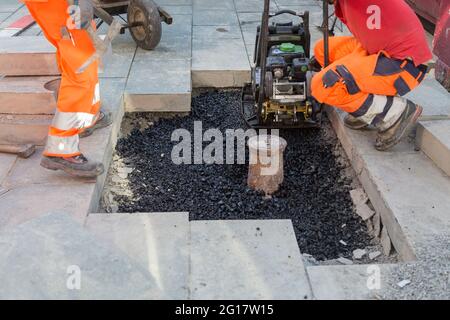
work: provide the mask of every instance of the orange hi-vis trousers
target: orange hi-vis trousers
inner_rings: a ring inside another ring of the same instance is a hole
[[[318,101],[341,109],[369,124],[377,125],[381,128],[388,128],[394,124],[406,107],[407,100],[401,97],[420,84],[426,74],[427,68],[424,64],[417,67],[409,60],[399,60],[390,58],[387,53],[382,51],[377,54],[369,55],[355,37],[340,37],[330,37],[329,46],[330,65],[313,77],[311,88],[313,97]],[[317,61],[324,67],[324,48],[323,39],[315,45],[314,51]]]
[[[82,73],[77,73],[80,67],[96,52],[91,39],[85,30],[68,29],[68,36],[63,36],[62,30],[68,26],[69,21],[68,3],[64,0],[24,0],[30,13],[41,28],[46,37],[57,49],[56,57],[61,74],[61,79],[56,112],[50,128],[44,155],[48,156],[67,157],[80,155],[78,134],[83,130],[93,125],[97,119],[100,107],[100,102],[98,76],[98,62],[92,63]]]

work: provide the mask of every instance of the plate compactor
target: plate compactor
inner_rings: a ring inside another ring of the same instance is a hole
[[[313,68],[310,59],[310,45],[309,12],[297,13],[291,10],[281,10],[273,14],[269,13],[270,0],[265,0],[261,26],[257,28],[256,42],[254,54],[254,64],[251,75],[251,82],[245,85],[242,92],[242,111],[244,119],[249,126],[256,129],[267,128],[307,128],[320,127],[321,119],[322,105],[312,97],[310,88]],[[299,23],[289,22],[269,24],[269,20],[284,14],[293,16]],[[328,41],[328,6],[325,2],[324,15],[326,22],[323,27],[325,36]],[[328,51],[327,40],[325,50]]]

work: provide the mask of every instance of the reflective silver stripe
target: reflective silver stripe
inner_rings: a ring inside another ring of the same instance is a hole
[[[79,112],[64,112],[56,111],[55,115],[52,122],[52,126],[60,130],[79,129],[91,126],[94,122],[95,116],[94,114]]]
[[[97,83],[95,87],[94,93],[94,97],[93,100],[92,105],[94,105],[100,102],[100,90],[99,83]]]
[[[79,152],[79,136],[77,135],[65,137],[62,137],[49,135],[47,141],[45,152],[47,153],[54,154],[71,155]]]
[[[407,99],[395,96],[391,107],[384,118],[379,127],[382,130],[384,130],[391,127],[399,118],[404,111],[406,107],[407,103]]]
[[[365,114],[359,117],[359,119],[368,124],[372,123],[373,119],[379,114],[382,113],[387,102],[387,98],[386,96],[378,95],[374,95],[374,98],[372,103]]]

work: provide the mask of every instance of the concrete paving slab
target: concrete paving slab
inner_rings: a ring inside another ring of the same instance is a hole
[[[128,77],[136,50],[137,46],[128,31],[124,35],[120,35],[113,41],[112,48],[112,56],[104,61],[104,68],[99,75],[100,78],[108,78],[115,77],[126,78]]]
[[[213,9],[218,10],[234,10],[234,5],[233,0],[193,0],[193,6],[194,10],[202,9],[205,10]]]
[[[306,299],[311,298],[311,293],[303,262],[298,247],[291,221],[287,220],[224,220],[220,221],[191,221],[191,299]]]
[[[89,210],[89,200],[95,187],[95,183],[90,183],[85,180],[85,182],[80,181],[80,183],[63,185],[59,184],[55,185],[51,184],[30,184],[12,189],[0,196],[0,230],[6,228],[10,228],[45,215],[51,212],[64,212],[69,214],[81,224],[85,219]]]
[[[141,268],[120,252],[90,234],[67,214],[55,213],[0,233],[0,264],[2,288],[0,295],[2,299],[133,299],[152,299],[164,298],[164,294],[160,291],[151,275]]]
[[[434,73],[429,73],[420,85],[412,91],[405,96],[405,97],[422,106],[423,106],[423,113],[421,119],[426,120],[435,118],[441,116],[450,116],[450,93],[447,92],[443,86],[439,84],[434,77]]]
[[[368,171],[370,171],[373,181],[384,198],[386,204],[393,210],[398,223],[402,226],[403,232],[412,245],[421,244],[429,235],[448,235],[450,231],[450,178],[441,171],[422,153],[415,154],[393,154],[389,156],[375,155],[365,156]]]
[[[313,5],[314,3],[314,1],[308,0],[275,0],[276,4],[280,6],[280,5],[291,6],[304,6]],[[319,6],[318,4],[316,5]],[[317,3],[319,2],[315,2]]]
[[[7,11],[9,12],[9,16],[4,21],[0,23],[0,30],[6,29],[13,24],[28,15],[29,15],[29,12],[26,6],[21,6],[11,11]],[[8,36],[8,32],[0,32],[0,37],[3,37]],[[17,32],[13,32],[10,34],[14,34]]]
[[[256,28],[255,28],[249,27],[251,28],[244,28],[242,29],[242,33],[245,45],[248,46],[255,46],[256,40]]]
[[[16,0],[2,0],[2,1],[0,4],[0,12],[13,12],[24,6],[23,4]]]
[[[360,265],[342,266],[335,265],[331,266],[315,266],[307,267],[307,272],[311,285],[314,297],[319,300],[364,300],[379,299],[380,294],[386,289],[390,273],[393,268],[393,265]]]
[[[86,228],[97,237],[110,243],[124,252],[134,261],[138,263],[152,275],[158,288],[170,299],[184,300],[188,299],[189,271],[189,233],[190,229],[188,213],[138,213],[134,214],[90,214],[86,222]]]
[[[55,81],[58,77],[7,77],[0,80],[0,113],[11,114],[54,114],[56,107],[56,101],[55,92],[59,89]]]
[[[190,34],[180,35],[174,34],[169,36],[167,35],[163,36],[160,43],[155,49],[151,51],[147,51],[140,48],[137,49],[134,59],[137,62],[148,62],[158,60],[161,64],[161,61],[176,60],[191,60],[191,47]],[[167,68],[170,68],[171,64],[168,64]]]
[[[373,142],[356,134],[343,126],[342,118],[338,116],[333,108],[328,113],[334,128],[359,178],[377,213],[381,215],[382,222],[387,227],[389,236],[401,259],[406,260],[415,260],[417,246],[433,246],[425,240],[432,235],[445,236],[449,233],[450,213],[450,178],[443,173],[427,156],[420,152],[411,152],[414,147],[412,143],[403,142],[396,151],[386,152],[377,152],[369,149]]]
[[[0,23],[1,23],[7,19],[11,14],[12,13],[6,12],[0,12]]]
[[[239,23],[236,12],[231,10],[222,10],[212,9],[208,10],[202,9],[195,9],[193,15],[193,26],[211,26],[234,25],[238,25]]]
[[[416,137],[418,147],[441,169],[450,177],[450,120],[442,120],[440,121],[420,121]]]
[[[28,36],[30,37],[16,37],[0,38],[0,74],[14,76],[43,76],[56,75],[60,74],[56,63],[55,54],[55,48],[43,37]]]
[[[192,15],[193,10],[192,5],[164,5],[160,7],[163,7],[169,14],[174,15]]]
[[[264,6],[264,1],[258,0],[234,0],[237,12],[255,12],[261,14],[262,14]],[[278,10],[278,8],[277,4],[273,1],[271,1],[270,8],[270,12],[274,12]]]
[[[109,168],[111,162],[113,150],[115,149],[124,113],[123,100],[123,92],[125,88],[126,79],[122,78],[109,78],[100,80],[100,88],[102,99],[102,107],[107,111],[111,112],[113,120],[113,124],[109,127],[97,131],[89,137],[81,139],[80,144],[80,149],[91,159],[102,162],[105,168]],[[105,170],[105,173],[97,178],[94,189],[92,194],[86,194],[86,201],[89,201],[89,210],[85,212],[85,217],[90,212],[98,212],[99,200],[101,196],[107,173]]]
[[[44,188],[46,184],[57,185],[71,185],[80,183],[80,179],[69,176],[61,171],[54,171],[48,170],[40,166],[40,162],[42,157],[43,147],[36,148],[36,152],[29,158],[25,159],[18,158],[8,176],[3,182],[3,186],[8,189],[14,189],[31,185],[37,185],[42,184]]]
[[[340,124],[335,129],[340,137],[348,136],[349,140],[353,143],[344,144],[344,148],[350,148],[345,152],[352,153],[352,147],[357,148],[357,152],[361,154],[371,154],[378,155],[381,153],[375,149],[374,145],[376,138],[376,130],[349,130],[343,125],[343,121],[346,113],[336,108],[330,110],[334,111],[329,113],[329,117],[337,121],[335,122]],[[391,149],[382,153],[382,154],[391,153],[416,153],[414,145],[407,139],[405,139]]]
[[[38,26],[40,25],[35,24],[33,25],[22,32],[21,32],[19,36],[37,36],[42,35],[42,29]]]
[[[191,88],[191,74],[190,69],[191,65],[190,60],[186,59],[182,60],[168,60],[163,63],[159,60],[141,60],[135,59],[130,74],[124,96],[125,108],[127,112],[153,111],[162,111],[185,112],[190,111]]]
[[[46,140],[49,126],[53,117],[52,115],[10,115],[0,114],[0,144],[26,144],[30,143],[36,145],[44,145]]]
[[[204,40],[206,46],[207,40],[212,41],[220,40],[237,39],[242,39],[241,27],[233,25],[227,26],[193,26],[193,41],[197,39],[198,40]]]
[[[169,26],[164,26],[163,35],[160,44],[152,51],[146,51],[139,48],[136,53],[131,69],[128,80],[125,93],[125,107],[128,112],[149,111],[187,112],[190,111],[191,92],[191,55],[192,19],[192,15],[174,15],[174,24]]]
[[[193,0],[159,0],[157,5],[164,6],[172,5],[177,6],[192,6]]]
[[[17,160],[17,156],[12,154],[8,154],[0,153],[0,186],[3,186],[3,183],[16,161]]]
[[[228,31],[224,33],[221,28],[206,26],[194,26],[193,41],[192,68],[192,81],[194,87],[238,87],[250,80],[250,65],[242,36],[238,28],[229,27],[223,28]]]

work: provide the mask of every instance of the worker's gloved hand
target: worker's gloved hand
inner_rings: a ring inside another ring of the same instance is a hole
[[[71,29],[87,29],[90,25],[94,17],[94,8],[92,0],[67,0],[69,6],[69,13],[72,18],[72,26],[67,26]]]

